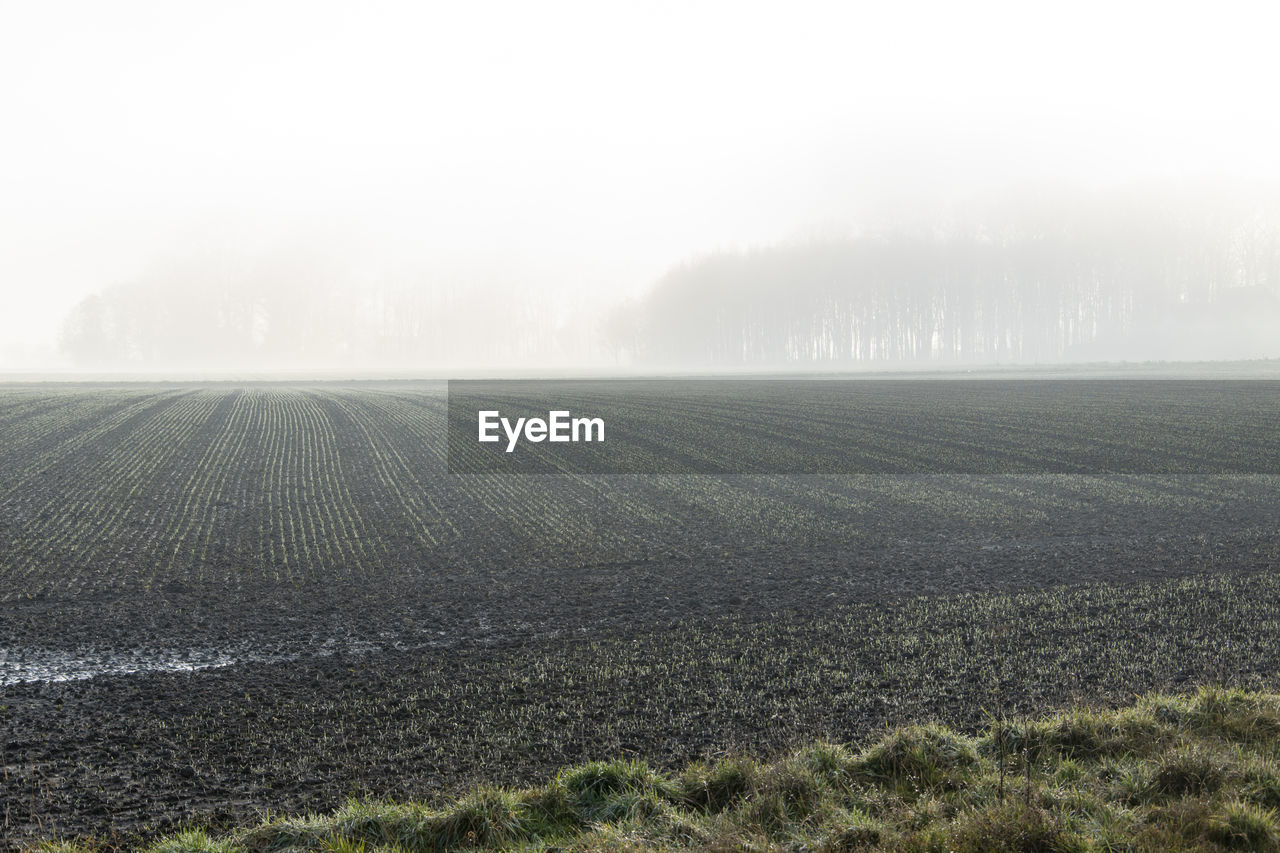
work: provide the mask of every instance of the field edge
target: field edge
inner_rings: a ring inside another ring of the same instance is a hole
[[[276,850],[397,851],[464,849],[539,851],[680,850],[895,851],[1064,850],[1280,850],[1280,694],[1203,686],[1189,695],[1149,694],[1116,711],[1078,707],[1034,719],[990,716],[988,726],[973,737],[933,723],[901,727],[863,748],[818,741],[770,760],[731,754],[666,773],[634,758],[592,762],[562,769],[542,786],[515,789],[481,785],[445,805],[352,799],[331,814],[271,818],[219,835],[195,827],[140,846],[89,839],[41,842],[25,849],[42,853],[95,853],[140,848],[152,853],[263,853]]]

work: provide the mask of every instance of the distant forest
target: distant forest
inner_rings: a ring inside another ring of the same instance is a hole
[[[361,281],[347,271],[296,252],[246,259],[213,256],[167,263],[132,282],[116,285],[81,301],[65,320],[61,348],[77,364],[116,368],[128,367],[274,369],[356,366],[393,367],[539,363],[553,356],[560,361],[592,358],[592,337],[577,330],[592,323],[567,323],[557,315],[557,303],[515,287],[462,285],[425,274],[408,274]]]
[[[572,302],[505,286],[464,286],[424,274],[360,283],[324,264],[288,257],[237,265],[208,259],[163,268],[83,300],[66,320],[62,347],[77,363],[102,365],[299,366],[340,365],[439,367],[468,364],[828,369],[883,362],[1024,363],[1072,360],[1257,358],[1280,356],[1280,224],[1276,206],[1258,194],[1116,194],[1028,197],[952,214],[943,221],[866,230],[838,238],[709,254],[672,269],[643,297],[605,312],[572,311]]]
[[[1280,224],[1274,208],[1256,201],[1146,197],[1039,203],[1032,200],[926,228],[907,229],[821,243],[722,253],[699,259],[670,272],[635,311],[634,350],[657,361],[721,365],[808,365],[820,367],[882,361],[1018,362],[1121,358],[1242,358],[1280,355]]]

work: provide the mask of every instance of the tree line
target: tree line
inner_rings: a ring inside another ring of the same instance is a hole
[[[641,302],[615,317],[613,330],[641,362],[728,367],[837,367],[880,362],[1014,363],[1118,359],[1243,358],[1280,356],[1280,230],[1275,208],[1256,199],[1114,198],[1028,204],[925,227],[907,227],[818,242],[719,252],[672,269]]]
[[[501,281],[485,285],[413,272],[358,281],[352,271],[302,255],[185,258],[85,298],[66,318],[62,348],[76,363],[101,366],[296,367],[359,365],[378,367],[539,366],[839,369],[877,363],[1021,363],[1077,360],[1280,357],[1280,218],[1270,195],[1246,192],[1025,197],[952,212],[943,220],[870,228],[837,238],[711,253],[676,266],[641,297],[602,312]]]

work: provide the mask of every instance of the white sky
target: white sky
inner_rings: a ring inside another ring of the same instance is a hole
[[[609,294],[637,293],[673,264],[702,252],[849,226],[881,197],[934,200],[1035,177],[1089,183],[1215,175],[1275,178],[1280,170],[1280,113],[1275,108],[1280,62],[1266,5],[1145,3],[617,3],[17,2],[0,0],[0,344],[51,345],[64,312],[85,294],[130,277],[194,240],[218,239],[245,250],[283,238],[343,246],[368,266],[411,264],[467,270],[539,287],[590,286]]]

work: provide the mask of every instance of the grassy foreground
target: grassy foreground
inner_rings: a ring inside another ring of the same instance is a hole
[[[901,851],[1280,850],[1280,695],[1206,688],[1187,696],[1150,695],[1119,711],[1074,710],[1038,720],[994,720],[974,738],[934,725],[898,729],[860,752],[835,744],[815,743],[769,763],[735,755],[665,774],[637,761],[595,762],[564,770],[543,787],[515,790],[479,788],[445,807],[354,800],[330,815],[270,819],[220,838],[195,829],[154,842],[149,851],[410,851],[461,848],[531,851],[702,850],[838,851],[867,849]],[[100,849],[101,845],[50,842],[34,849],[70,853]]]

